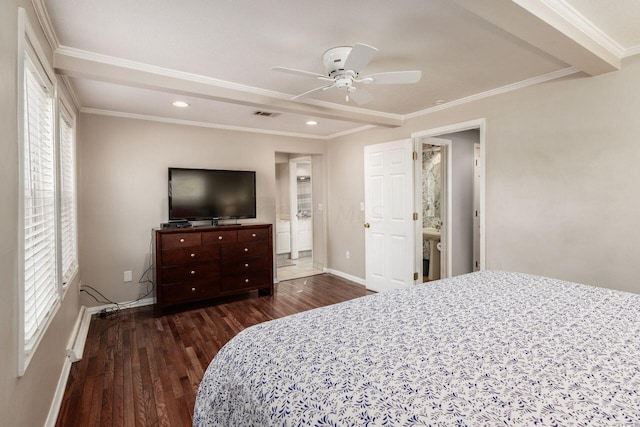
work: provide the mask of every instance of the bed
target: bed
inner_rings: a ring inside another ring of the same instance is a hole
[[[260,324],[244,330],[223,347],[210,364],[199,387],[194,413],[194,426],[427,426],[640,425],[640,295],[523,274],[487,271],[475,273],[365,297]]]

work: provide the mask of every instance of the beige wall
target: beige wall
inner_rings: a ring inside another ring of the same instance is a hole
[[[0,424],[10,426],[38,426],[44,424],[62,371],[67,343],[79,310],[77,280],[72,283],[62,302],[61,306],[40,343],[26,372],[21,378],[17,377],[18,350],[17,346],[18,318],[17,306],[18,242],[18,173],[17,84],[18,6],[24,7],[50,61],[51,52],[38,24],[30,1],[9,0],[0,2],[0,77],[0,127],[2,131],[0,165],[1,194],[0,214],[3,219],[0,223],[0,233],[3,237],[0,243],[0,286],[3,296],[0,300],[0,384]]]
[[[363,145],[409,137],[411,133],[480,118],[487,118],[486,171],[486,235],[488,268],[533,273],[639,293],[640,257],[640,199],[638,195],[640,147],[640,57],[626,59],[623,70],[595,77],[574,76],[447,109],[407,121],[404,127],[397,129],[374,129],[330,141],[328,149],[330,213],[329,224],[329,263],[331,267],[364,278],[364,230],[357,214],[357,205],[363,198]],[[344,250],[352,248],[352,260],[344,260]]]
[[[289,181],[289,164],[287,159],[287,163],[276,163],[275,168],[276,166],[276,202],[278,219],[286,219],[290,217],[290,200]]]
[[[79,148],[79,190],[81,198],[79,209],[80,249],[83,284],[93,286],[113,301],[123,302],[137,299],[143,290],[136,282],[149,263],[151,230],[167,220],[167,167],[179,167],[239,169],[256,170],[257,192],[257,219],[241,221],[274,223],[276,208],[275,152],[322,154],[326,152],[326,141],[237,132],[94,115],[82,114],[79,127],[82,143]],[[126,269],[133,271],[134,283],[123,283],[123,273]],[[98,305],[83,294],[83,302],[88,305]]]

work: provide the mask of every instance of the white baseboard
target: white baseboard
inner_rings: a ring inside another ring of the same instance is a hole
[[[152,305],[156,302],[154,297],[149,297],[151,298],[147,298],[135,301],[118,303],[121,307],[121,309],[125,309],[145,306]],[[106,305],[94,306],[88,308],[88,313],[92,315],[100,312],[103,310],[108,310],[116,308],[116,304],[104,304]]]
[[[45,427],[51,427],[55,426],[61,406],[69,375],[72,363],[69,357],[65,357],[63,367],[49,411],[47,418],[44,424]]]
[[[363,286],[366,286],[366,282],[365,279],[355,276],[336,270],[328,268],[324,268],[323,270],[324,272],[332,274],[342,278],[356,283]]]
[[[91,319],[91,315],[85,305],[83,305],[79,313],[68,343],[66,353],[72,363],[81,360],[86,340]]]

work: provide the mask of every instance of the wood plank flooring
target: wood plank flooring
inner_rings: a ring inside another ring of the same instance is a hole
[[[121,311],[103,319],[93,316],[82,361],[73,363],[56,426],[190,426],[198,386],[209,363],[223,345],[245,328],[269,320],[373,293],[360,286],[332,275],[324,274],[278,283],[273,296],[258,296],[257,292],[216,300],[207,306],[193,307],[155,318],[151,306]]]

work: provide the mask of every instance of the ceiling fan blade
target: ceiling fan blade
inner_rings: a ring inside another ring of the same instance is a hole
[[[349,98],[354,100],[358,105],[361,105],[369,102],[373,100],[373,96],[367,91],[363,89],[358,88],[355,92],[348,93]]]
[[[344,70],[352,70],[358,72],[362,69],[366,67],[375,56],[379,50],[377,48],[364,44],[359,43],[354,45],[351,51],[345,61],[344,66]]]
[[[370,84],[404,84],[417,83],[421,78],[421,71],[399,71],[397,72],[389,72],[373,74],[366,76],[361,79],[363,83]]]
[[[308,77],[317,78],[327,79],[327,76],[318,73],[301,70],[294,69],[285,67],[281,67],[277,66],[271,68],[271,71],[276,71],[291,74]]]
[[[290,99],[292,100],[296,100],[300,98],[308,96],[308,95],[317,91],[326,90],[334,86],[336,84],[330,84],[332,85],[328,85],[315,88],[295,96]]]

